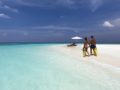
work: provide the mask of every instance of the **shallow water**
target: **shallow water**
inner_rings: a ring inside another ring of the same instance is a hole
[[[117,75],[118,72],[113,72],[103,67],[98,66],[92,63],[87,63],[80,59],[79,60],[75,60],[75,59],[71,57],[58,52],[57,50],[52,50],[54,49],[50,47],[54,45],[44,44],[32,44],[28,45],[1,45],[0,48],[0,90],[119,90],[120,88],[120,76]]]

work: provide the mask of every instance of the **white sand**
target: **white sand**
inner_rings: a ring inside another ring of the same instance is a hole
[[[87,89],[81,89],[78,87],[70,89],[73,90],[71,89],[78,90],[120,90],[120,58],[119,53],[120,49],[120,45],[97,45],[97,46],[99,53],[97,57],[93,56],[87,57],[83,57],[82,50],[82,45],[78,45],[77,47],[68,47],[65,45],[53,45],[51,49],[57,53],[57,56],[55,53],[55,58],[56,60],[55,65],[63,71],[69,74],[67,75],[70,76],[73,78],[79,80],[77,81],[82,81],[86,83],[81,85],[83,86],[79,86],[82,84],[80,82],[78,86],[82,87],[81,88],[85,86],[86,87],[88,87]],[[90,85],[90,87],[89,89],[89,86],[87,85]],[[92,82],[94,83],[93,85],[92,83]],[[93,88],[93,89],[91,88],[92,86]],[[59,56],[58,54],[59,52]]]
[[[53,50],[54,49],[58,51],[59,51],[59,52],[74,58],[78,59],[82,60],[81,59],[91,63],[96,63],[100,65],[100,64],[102,65],[106,65],[115,67],[119,69],[120,71],[120,53],[119,55],[120,51],[120,45],[118,44],[119,45],[115,45],[109,44],[111,45],[107,44],[109,45],[105,44],[107,45],[102,44],[104,45],[100,44],[102,45],[97,45],[98,51],[98,56],[83,57],[82,49],[82,45],[74,46],[76,47],[67,47],[67,45],[63,45],[53,46]]]

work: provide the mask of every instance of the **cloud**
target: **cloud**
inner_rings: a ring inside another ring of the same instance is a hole
[[[85,6],[83,7],[87,7],[92,11],[93,11],[97,10],[100,6],[104,4],[106,0],[7,0],[7,1],[11,2],[9,1],[14,2],[15,2],[20,4],[30,6],[45,7],[53,7],[51,8],[60,7],[74,8],[78,8],[77,9],[82,7]]]
[[[112,22],[107,21],[106,20],[103,24],[104,28],[105,27],[111,28],[115,26],[111,23]]]
[[[29,34],[29,33],[24,31],[23,34],[24,36],[28,36]]]
[[[120,28],[120,18],[118,18],[108,21],[104,21],[104,24],[103,22],[102,26],[110,28],[114,28],[112,27],[116,28]]]
[[[65,4],[66,6],[66,4],[70,5],[75,3],[73,2],[80,1],[82,0],[11,0],[13,1],[21,4],[30,5],[42,5],[42,4],[46,5],[51,4],[49,5],[61,4],[61,5]]]
[[[97,10],[100,6],[104,3],[103,0],[90,0],[91,5],[90,3],[90,9],[93,11]]]
[[[120,27],[120,18],[118,18],[112,21],[115,25],[115,26]]]
[[[7,15],[3,13],[0,13],[0,18],[9,19],[11,18]]]
[[[71,27],[59,26],[51,25],[47,25],[49,26],[40,26],[32,27],[32,29],[46,29],[59,30],[80,30],[82,28]]]
[[[5,38],[8,34],[4,32],[4,33],[2,34]]]
[[[6,2],[0,1],[0,9],[6,10],[10,10],[9,11],[18,13],[19,12],[18,9],[13,8],[6,4],[4,3]]]
[[[9,7],[11,6],[4,5],[3,8],[10,11],[18,13],[19,11],[17,9],[13,8]]]

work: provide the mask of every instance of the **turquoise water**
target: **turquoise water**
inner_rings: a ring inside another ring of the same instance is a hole
[[[104,67],[100,67],[92,63],[87,63],[84,61],[80,59],[79,60],[75,60],[74,58],[59,52],[51,47],[55,45],[49,44],[30,44],[26,45],[1,45],[0,48],[0,90],[120,90],[120,76],[119,72],[115,72],[108,70]]]

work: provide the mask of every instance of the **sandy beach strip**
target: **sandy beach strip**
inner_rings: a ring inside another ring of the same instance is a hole
[[[119,53],[120,49],[120,45],[104,44],[106,45],[102,44],[104,45],[100,44],[98,44],[97,46],[98,52],[98,56],[83,57],[82,46],[83,45],[79,45],[74,47],[67,47],[67,45],[63,45],[53,46],[51,47],[56,50],[60,53],[64,53],[63,54],[77,59],[78,61],[78,59],[82,60],[80,59],[90,62],[92,62],[104,65],[112,66],[117,68],[120,69],[120,55]]]

